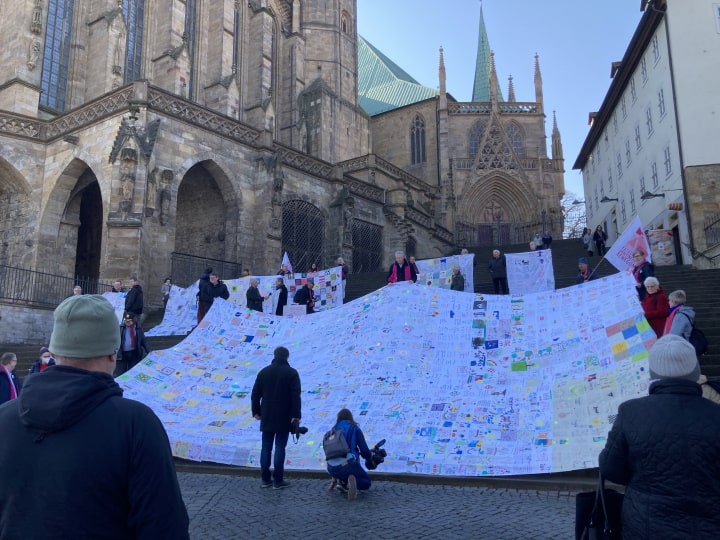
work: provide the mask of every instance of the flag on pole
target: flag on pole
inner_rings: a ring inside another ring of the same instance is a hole
[[[284,252],[284,253],[281,264],[285,264],[287,269],[289,273],[294,273],[293,270],[292,265],[291,263],[287,252]]]
[[[647,261],[651,263],[651,256],[650,249],[647,237],[643,229],[641,219],[637,215],[634,220],[617,240],[613,244],[604,257],[620,271],[631,270],[634,268],[633,253],[638,250],[643,251],[646,255]]]

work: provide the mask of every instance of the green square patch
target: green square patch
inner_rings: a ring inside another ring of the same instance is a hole
[[[519,361],[515,362],[511,362],[511,371],[516,372],[527,371],[527,363],[524,361]]]

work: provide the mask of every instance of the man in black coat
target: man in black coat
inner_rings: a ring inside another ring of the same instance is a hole
[[[622,507],[622,537],[629,539],[716,539],[720,527],[720,406],[703,397],[701,387],[697,382],[700,370],[694,348],[688,341],[677,335],[666,335],[654,343],[649,355],[649,374],[651,382],[648,396],[629,400],[621,404],[604,448],[599,457],[600,472],[610,481],[627,486]]]
[[[122,388],[112,379],[120,339],[114,307],[100,295],[82,295],[65,299],[54,311],[54,324],[49,346],[58,363],[39,374],[28,375],[18,398],[0,406],[0,537],[17,539],[58,538],[152,539],[187,540],[189,520],[179,487],[169,441],[161,422],[149,407],[132,399],[124,399]]]
[[[125,300],[125,312],[130,314],[136,317],[138,321],[140,321],[144,306],[142,289],[136,277],[131,277],[130,282],[131,287],[127,294]]]
[[[116,369],[114,373],[115,377],[119,376],[131,369],[145,356],[152,351],[148,345],[143,331],[137,323],[137,318],[129,314],[125,314],[122,325],[120,327],[120,346],[117,353]]]
[[[290,484],[283,479],[284,470],[285,450],[293,422],[299,422],[301,418],[301,385],[298,372],[288,364],[289,352],[286,347],[277,347],[274,351],[274,357],[272,363],[261,370],[258,374],[251,393],[251,404],[253,417],[261,421],[262,442],[261,455],[262,487],[285,488]],[[274,467],[271,477],[270,466],[273,442],[275,446]]]
[[[15,371],[17,362],[17,358],[15,354],[11,352],[5,352],[0,358],[0,404],[17,398],[20,392],[22,385],[20,380]]]
[[[209,311],[216,298],[229,299],[229,292],[227,286],[220,280],[216,272],[211,272],[207,283],[201,283],[199,298],[200,302],[204,305],[205,313]]]
[[[278,291],[278,298],[276,307],[275,311],[275,315],[281,316],[283,315],[284,307],[288,302],[288,290],[284,283],[283,279],[284,278],[280,277],[276,279],[276,291]]]
[[[495,294],[508,294],[507,269],[507,265],[506,256],[496,249],[492,251],[492,256],[489,260],[488,265],[488,270],[492,277]]]
[[[249,286],[246,292],[246,306],[248,309],[263,312],[263,301],[269,297],[263,297],[259,290],[259,281],[255,278],[251,278]]]

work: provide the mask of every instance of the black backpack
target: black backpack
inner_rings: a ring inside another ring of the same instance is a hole
[[[343,430],[337,427],[335,427],[325,433],[323,440],[323,447],[325,454],[326,460],[335,458],[346,457],[350,450],[349,446],[345,438]]]
[[[308,301],[306,289],[302,286],[295,294],[293,298],[294,302],[297,304],[307,304]]]
[[[696,356],[700,356],[704,354],[708,351],[708,341],[704,333],[700,329],[696,327],[694,323],[687,314],[680,312],[686,316],[691,323],[692,330],[687,340],[692,344],[696,352]]]

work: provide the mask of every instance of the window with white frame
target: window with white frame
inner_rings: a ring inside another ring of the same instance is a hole
[[[601,197],[604,197],[605,195],[604,187],[604,183],[601,178],[600,187],[600,193]],[[612,174],[611,170],[612,169],[608,168],[608,177],[610,178]]]
[[[631,145],[629,139],[625,139],[625,148],[626,164],[629,166],[631,163]]]
[[[665,106],[664,93],[663,88],[660,88],[657,93],[658,101],[659,116],[662,118],[665,114],[666,110]]]
[[[652,47],[653,60],[656,64],[657,63],[660,57],[660,49],[659,45],[658,34],[654,35],[652,39],[652,43],[651,47]]]
[[[637,94],[635,82],[634,78],[633,76],[630,80],[630,88],[631,98],[633,103],[635,102],[637,98]]]
[[[657,165],[655,161],[651,163],[651,176],[653,189],[656,189],[658,186],[658,178]]]
[[[664,150],[664,163],[666,176],[670,176],[672,173],[672,164],[670,148],[669,146],[666,146]]]
[[[599,200],[597,186],[595,189],[595,206],[596,210],[599,210]]]
[[[624,198],[621,202],[621,212],[622,222],[624,225],[627,221],[627,217],[625,201]]]
[[[623,119],[625,119],[627,116],[627,112],[626,99],[624,95],[623,95],[621,99],[621,110]]]
[[[635,197],[634,190],[635,189],[630,189],[629,196],[631,211],[632,215],[635,215],[636,211]]]
[[[649,107],[646,110],[646,124],[648,136],[652,135],[654,127],[653,126],[653,122],[652,109],[653,108]]]
[[[647,66],[646,59],[644,56],[641,60],[641,74],[643,82],[643,83],[647,82],[648,78]]]
[[[640,187],[640,193],[643,194],[646,192],[645,179],[644,175],[642,176],[641,176],[639,181]]]
[[[613,189],[613,179],[612,172],[610,168],[608,168],[608,188],[611,193]]]
[[[617,115],[616,113],[613,113],[613,117],[612,122],[613,124],[614,134],[617,134],[618,130],[618,126]]]
[[[616,160],[616,164],[618,179],[622,178],[623,170],[621,157],[620,153],[617,153]],[[609,188],[612,189],[612,186]]]
[[[635,129],[635,139],[636,149],[637,151],[641,150],[642,147],[641,132],[639,124],[636,124]]]

